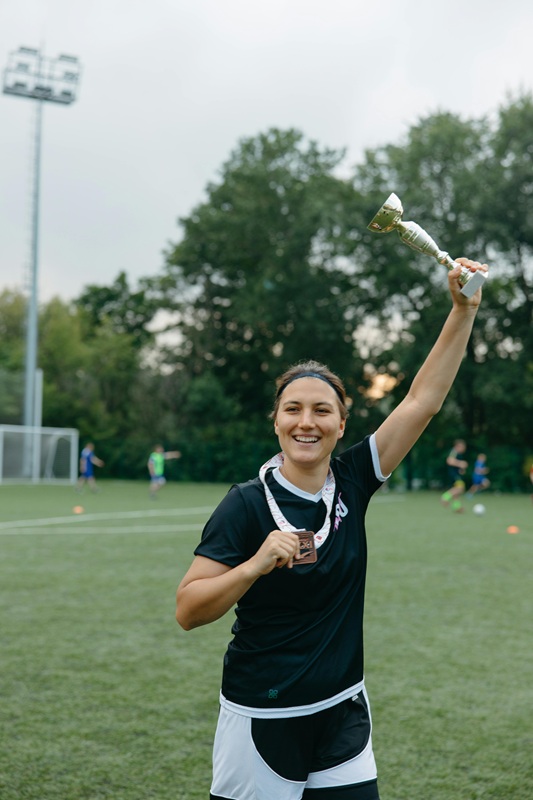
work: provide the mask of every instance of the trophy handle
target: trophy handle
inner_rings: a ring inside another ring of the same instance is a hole
[[[471,297],[484,282],[486,277],[484,273],[477,271],[473,273],[469,270],[455,262],[448,252],[441,250],[427,232],[416,223],[412,222],[406,222],[400,221],[396,226],[401,239],[409,246],[417,251],[431,256],[446,267],[449,271],[453,269],[457,266],[461,266],[461,272],[459,276],[459,282],[462,286],[461,293],[467,297]]]
[[[386,233],[396,229],[402,241],[413,249],[417,251],[431,256],[450,270],[454,269],[458,265],[446,251],[441,250],[435,242],[423,228],[414,222],[402,222],[403,207],[401,201],[396,194],[392,192],[367,227],[373,232]],[[461,265],[461,272],[459,276],[459,281],[462,286],[461,293],[467,297],[471,297],[485,281],[487,274],[481,271],[472,272]]]

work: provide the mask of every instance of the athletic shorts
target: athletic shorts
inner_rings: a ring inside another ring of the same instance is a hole
[[[367,695],[364,688],[359,694],[332,707],[310,715],[286,718],[266,719],[250,718],[221,707],[213,753],[213,777],[210,800],[333,800],[379,800],[376,768],[371,741],[371,718]]]

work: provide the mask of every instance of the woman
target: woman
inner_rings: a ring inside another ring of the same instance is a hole
[[[459,267],[448,273],[453,306],[435,345],[414,380],[406,397],[373,435],[333,459],[332,453],[345,428],[347,415],[345,390],[339,378],[322,365],[311,361],[291,368],[278,380],[273,419],[282,452],[262,466],[258,478],[231,488],[206,525],[193,562],[178,588],[176,618],[186,630],[217,620],[236,604],[234,635],[224,659],[220,714],[214,744],[211,800],[377,800],[378,796],[376,768],[372,750],[370,709],[364,685],[362,626],[366,567],[365,512],[371,496],[401,462],[441,406],[460,366],[481,297],[481,291],[468,300],[460,293]],[[474,271],[488,267],[464,258],[457,261]]]

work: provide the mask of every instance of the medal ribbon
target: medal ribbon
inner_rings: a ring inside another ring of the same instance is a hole
[[[290,532],[296,532],[298,529],[287,520],[276,502],[266,482],[266,475],[268,470],[278,467],[282,467],[284,463],[284,454],[280,452],[270,459],[260,468],[259,477],[263,484],[268,505],[273,518],[279,530]],[[330,466],[322,491],[322,499],[326,506],[326,517],[324,523],[319,531],[314,533],[314,541],[317,548],[322,545],[329,535],[331,524],[331,513],[335,491],[335,478]]]

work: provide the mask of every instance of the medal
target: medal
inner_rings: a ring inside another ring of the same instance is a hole
[[[297,531],[299,542],[299,548],[300,558],[294,561],[294,566],[302,564],[313,563],[317,561],[317,553],[314,538],[315,534],[311,531]]]
[[[300,531],[285,518],[266,483],[266,475],[269,468],[282,467],[284,462],[284,453],[278,453],[261,467],[259,472],[259,476],[263,484],[267,501],[273,518],[279,530],[291,532],[311,534],[313,539],[315,550],[315,557],[311,560],[316,561],[316,548],[320,547],[325,541],[329,535],[331,524],[331,514],[335,492],[335,478],[330,466],[322,491],[322,499],[326,506],[326,517],[324,523],[318,532],[314,533],[306,531]],[[304,563],[311,563],[310,560],[306,560]],[[302,563],[301,559],[295,563]]]

